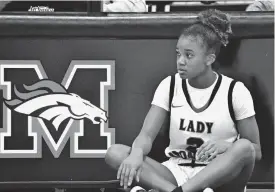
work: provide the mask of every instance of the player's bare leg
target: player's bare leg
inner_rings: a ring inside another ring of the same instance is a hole
[[[143,164],[143,168],[140,177],[140,182],[135,184],[145,188],[146,189],[156,189],[162,192],[169,192],[173,190],[173,189],[177,187],[177,183],[174,177],[168,168],[154,160],[148,157],[146,157]],[[106,163],[112,167],[113,168],[117,170],[124,159],[129,155],[130,151],[130,147],[124,145],[116,144],[110,147],[107,152],[105,159]]]
[[[231,148],[226,151],[225,153],[220,155],[213,160],[201,171],[186,183],[182,186],[183,192],[196,192],[204,189],[208,187],[212,188],[216,192],[243,192],[245,186],[251,175],[254,168],[255,160],[255,151],[250,141],[246,140],[239,140],[234,143]]]

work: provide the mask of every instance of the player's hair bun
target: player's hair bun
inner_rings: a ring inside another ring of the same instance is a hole
[[[223,12],[220,11],[215,9],[210,9],[200,12],[197,18],[197,23],[200,23],[208,27],[216,33],[220,39],[221,42],[225,47],[228,43],[228,39],[230,34],[232,34],[232,32],[230,20],[229,16]]]

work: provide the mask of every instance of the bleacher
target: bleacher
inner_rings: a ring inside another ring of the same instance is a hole
[[[246,7],[252,3],[253,3],[253,0],[237,1],[239,0],[228,0],[230,1],[225,0],[211,1],[199,1],[186,0],[182,1],[146,1],[148,6],[148,11],[151,12],[177,12],[200,11],[206,8],[214,8],[225,11],[245,11]]]

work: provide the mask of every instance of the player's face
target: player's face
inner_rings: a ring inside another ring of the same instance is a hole
[[[179,74],[182,79],[189,79],[194,78],[198,76],[203,73],[206,69],[206,49],[204,45],[203,47],[202,41],[200,37],[186,36],[181,36],[178,41],[177,44],[176,50],[177,56],[177,69]]]

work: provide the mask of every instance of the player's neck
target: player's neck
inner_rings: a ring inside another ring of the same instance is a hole
[[[188,79],[188,83],[193,87],[199,89],[204,89],[210,87],[215,81],[217,77],[216,73],[214,71],[210,70],[194,78],[190,79]]]

